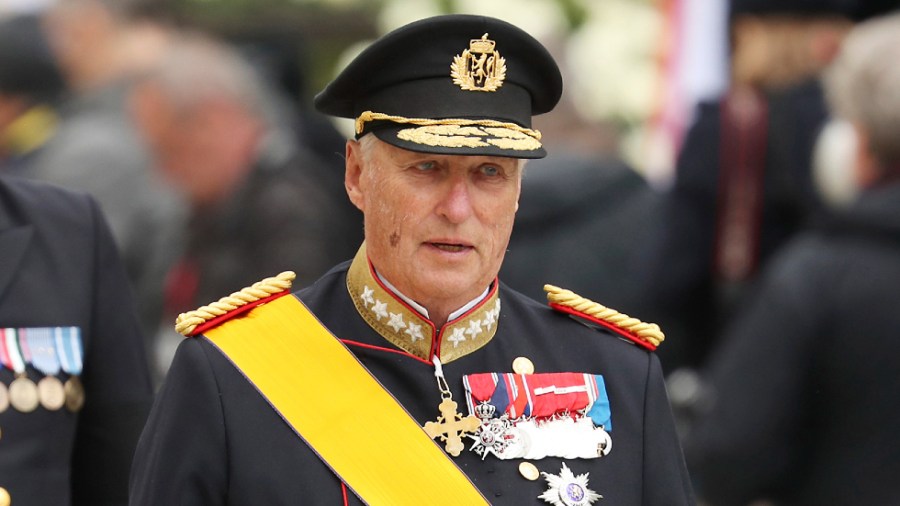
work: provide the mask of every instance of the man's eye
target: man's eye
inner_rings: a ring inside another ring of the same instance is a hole
[[[484,175],[489,176],[497,176],[502,173],[500,168],[496,166],[492,165],[486,165],[481,167],[481,171]]]
[[[426,162],[422,162],[415,165],[415,168],[421,171],[428,171],[432,170],[436,167],[436,163],[432,161],[428,161]]]

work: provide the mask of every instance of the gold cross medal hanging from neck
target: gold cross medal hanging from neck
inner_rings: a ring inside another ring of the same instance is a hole
[[[436,422],[429,421],[424,426],[425,432],[433,439],[440,436],[441,441],[445,442],[445,451],[456,458],[465,447],[462,440],[462,436],[467,433],[473,433],[481,426],[481,421],[474,415],[463,417],[458,411],[458,404],[452,400],[452,396],[443,374],[439,358],[435,356],[433,360],[435,367],[435,374],[441,394],[442,400],[438,407],[440,414]]]

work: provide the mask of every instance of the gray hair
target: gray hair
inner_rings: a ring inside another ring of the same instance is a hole
[[[366,165],[370,165],[372,161],[372,154],[378,139],[376,137],[373,133],[369,132],[357,140],[359,145],[361,158]]]
[[[872,153],[884,164],[893,164],[900,161],[900,63],[900,14],[893,14],[862,23],[852,30],[844,42],[840,53],[825,75],[825,90],[830,105],[837,116],[860,125],[868,134]]]
[[[220,98],[240,104],[261,117],[267,116],[265,85],[252,66],[233,49],[225,43],[199,33],[185,32],[174,37],[157,65],[145,73],[143,78],[159,85],[169,101],[180,111],[185,112],[207,100]]]

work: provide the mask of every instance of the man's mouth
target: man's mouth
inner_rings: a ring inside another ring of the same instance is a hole
[[[429,243],[434,247],[443,251],[455,253],[464,251],[471,248],[471,246],[460,244],[434,242]]]

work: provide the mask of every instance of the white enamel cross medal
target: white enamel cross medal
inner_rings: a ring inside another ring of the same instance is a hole
[[[465,447],[462,441],[462,435],[469,432],[474,432],[480,427],[481,423],[479,419],[473,415],[463,417],[458,411],[458,404],[452,400],[452,395],[444,377],[439,359],[434,356],[435,373],[442,396],[442,401],[439,406],[440,415],[436,422],[427,422],[423,427],[426,433],[432,438],[440,436],[441,440],[445,442],[445,451],[456,458]]]
[[[508,434],[513,424],[507,419],[503,418],[486,418],[482,420],[476,434],[468,436],[475,440],[475,442],[472,447],[473,451],[484,459],[488,453],[493,454],[499,458],[509,446]]]
[[[538,497],[555,506],[589,506],[603,497],[587,487],[588,481],[588,473],[581,474],[576,477],[564,462],[559,476],[542,472],[549,485],[548,489]]]

